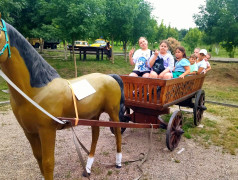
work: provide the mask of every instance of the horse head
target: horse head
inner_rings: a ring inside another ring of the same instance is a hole
[[[5,22],[2,18],[1,20],[1,12],[0,14],[0,62],[2,62],[6,61],[7,58],[11,56],[11,54],[9,40],[7,32],[7,30]]]

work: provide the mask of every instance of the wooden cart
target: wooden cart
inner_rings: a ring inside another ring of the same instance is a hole
[[[205,92],[201,89],[206,75],[202,74],[200,75],[188,76],[183,79],[179,78],[168,80],[157,79],[137,77],[133,77],[125,75],[121,76],[124,84],[125,104],[126,109],[125,114],[124,122],[128,122],[131,121],[135,123],[152,124],[159,124],[157,127],[167,129],[166,136],[166,145],[171,151],[176,148],[178,144],[183,133],[182,126],[182,115],[181,111],[175,111],[172,115],[168,123],[164,122],[159,115],[166,114],[170,112],[169,106],[177,104],[181,106],[193,108],[194,118],[194,124],[197,125],[201,122],[203,111],[206,110],[205,103]],[[122,132],[126,129],[122,128]]]
[[[194,124],[198,125],[201,121],[204,110],[206,110],[205,103],[205,92],[201,89],[206,75],[202,74],[200,75],[188,76],[183,79],[178,78],[169,80],[156,79],[150,78],[134,77],[126,75],[121,75],[124,85],[125,103],[125,113],[123,119],[119,122],[103,121],[83,119],[79,119],[78,125],[91,126],[97,126],[110,127],[111,131],[114,132],[113,127],[121,127],[122,134],[127,128],[152,128],[150,127],[167,129],[166,134],[166,144],[169,150],[174,150],[177,146],[181,138],[181,136],[184,132],[182,128],[182,121],[183,119],[181,111],[175,111],[172,115],[168,123],[164,122],[160,115],[165,114],[169,114],[170,110],[169,106],[176,105],[193,108],[194,118]],[[57,117],[61,120],[71,121],[71,124],[75,124],[75,118]],[[134,123],[127,123],[132,122]]]

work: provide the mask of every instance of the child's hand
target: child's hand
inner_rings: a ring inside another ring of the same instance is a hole
[[[157,50],[155,50],[154,55],[157,57],[159,55],[159,51]]]
[[[184,75],[183,74],[178,77],[184,79]]]
[[[135,48],[132,48],[129,53],[129,56],[132,56],[134,54]]]

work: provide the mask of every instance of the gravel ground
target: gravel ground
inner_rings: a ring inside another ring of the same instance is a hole
[[[171,152],[166,148],[165,139],[165,133],[155,129],[153,132],[151,151],[147,160],[142,166],[144,173],[141,179],[146,179],[155,180],[159,179],[168,180],[186,179],[191,180],[201,180],[205,179],[214,180],[234,180],[238,179],[238,156],[222,153],[222,149],[218,147],[212,146],[208,149],[203,147],[192,140],[188,140],[183,137],[180,142],[178,148]],[[10,109],[8,112],[0,112],[0,180],[34,180],[41,179],[41,175],[37,163],[32,154],[30,146],[22,130]],[[116,150],[114,137],[110,132],[109,128],[100,127],[100,137],[99,139],[94,162],[92,169],[91,179],[100,180],[130,180],[138,177],[141,173],[137,166],[140,162],[128,163],[124,165],[120,170],[108,165],[115,163],[115,156]],[[55,153],[55,163],[54,180],[71,179],[69,180],[88,179],[81,176],[83,170],[78,159],[72,138],[72,132],[68,129],[57,132],[56,148]],[[122,137],[123,161],[138,159],[140,153],[146,153],[148,150],[148,135],[149,131],[145,129],[127,129]],[[89,148],[91,141],[91,128],[86,126],[75,127],[75,129],[79,137],[86,147]],[[107,114],[102,114],[101,119],[108,119]],[[86,161],[87,156],[83,153]]]

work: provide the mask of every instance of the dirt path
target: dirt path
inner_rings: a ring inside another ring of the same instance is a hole
[[[206,149],[192,140],[188,140],[183,137],[177,149],[172,152],[168,151],[165,144],[165,133],[155,129],[153,132],[152,150],[148,159],[143,165],[144,175],[142,179],[158,180],[156,179],[174,180],[178,179],[201,180],[206,179],[213,180],[217,179],[222,180],[233,180],[238,179],[238,156],[234,156],[229,154],[223,154],[221,148],[213,146],[208,149]],[[39,168],[32,154],[30,146],[15,118],[11,110],[6,112],[0,112],[0,180],[26,180],[41,179]],[[104,180],[126,180],[130,180],[139,176],[140,172],[137,166],[140,162],[124,165],[120,170],[100,163],[115,163],[115,138],[111,134],[109,128],[103,128],[102,126],[94,163],[92,169],[91,179]],[[57,136],[55,156],[55,167],[54,176],[55,180],[70,179],[68,180],[83,179],[87,179],[81,177],[82,172],[82,168],[79,162],[73,142],[72,135],[70,130],[62,130],[57,132]],[[145,153],[148,149],[148,130],[140,129],[127,129],[123,135],[123,161],[137,159],[140,153]],[[90,147],[91,139],[91,128],[84,126],[75,128],[79,137],[88,149]],[[100,119],[108,119],[107,115],[103,114]],[[179,155],[178,152],[182,149],[185,149]],[[85,152],[84,156],[86,160]]]

